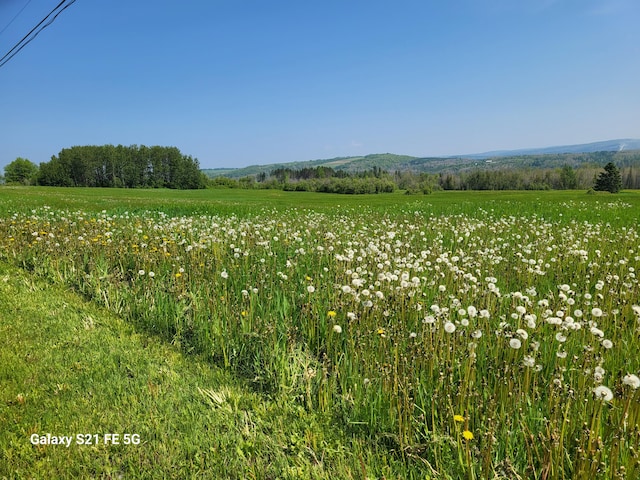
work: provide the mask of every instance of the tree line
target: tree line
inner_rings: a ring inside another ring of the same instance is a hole
[[[403,171],[387,172],[377,167],[362,172],[352,173],[323,166],[299,169],[279,168],[267,173],[235,179],[224,177],[215,177],[209,181],[209,186],[215,188],[274,189],[289,191],[306,191],[355,194],[362,193],[385,193],[403,189],[407,194],[430,193],[435,190],[550,190],[587,189],[604,190],[616,192],[622,188],[631,189],[640,189],[640,169],[633,166],[626,167],[622,173],[611,161],[602,173],[602,167],[590,165],[576,168],[566,165],[561,168],[545,169],[479,169],[465,172],[432,174]],[[602,174],[608,175],[603,179]]]
[[[559,189],[590,189],[616,192],[622,189],[640,189],[640,167],[636,164],[625,165],[622,170],[611,161],[603,168],[596,165],[586,165],[575,168],[566,165],[561,168],[520,168],[482,169],[460,172],[433,174],[404,171],[389,172],[379,167],[355,173],[323,166],[300,168],[279,168],[266,173],[235,179],[224,177],[209,178],[200,171],[197,159],[184,155],[176,147],[104,145],[65,148],[49,162],[41,163],[39,167],[26,159],[20,157],[5,167],[5,183],[31,185],[183,189],[206,188],[278,189],[288,191],[306,191],[349,194],[389,193],[398,189],[410,194],[429,193],[435,190],[536,190]]]
[[[76,146],[62,150],[48,162],[44,162],[38,167],[26,159],[19,158],[5,167],[5,182],[12,183],[33,184],[49,186],[152,188],[193,189],[206,187],[207,178],[201,173],[198,160],[183,154],[175,147],[151,146],[138,145],[126,146],[102,145],[104,146]]]

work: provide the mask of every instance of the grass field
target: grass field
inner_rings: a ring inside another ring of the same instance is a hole
[[[636,275],[640,264],[640,192],[592,196],[581,192],[441,192],[427,196],[388,195],[356,196],[245,190],[169,191],[21,188],[0,188],[0,256],[3,272],[1,317],[9,348],[2,351],[0,374],[7,386],[0,408],[3,427],[1,475],[38,478],[66,468],[70,475],[172,477],[241,478],[637,478],[640,474],[640,358],[637,354],[640,316],[640,289]],[[31,444],[31,433],[54,434],[102,433],[140,434],[140,445],[55,447]]]

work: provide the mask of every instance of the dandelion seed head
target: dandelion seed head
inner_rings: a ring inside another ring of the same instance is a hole
[[[596,398],[596,399],[608,402],[612,400],[613,398],[613,394],[611,390],[607,387],[603,385],[599,385],[593,389],[593,392]]]
[[[520,339],[516,338],[511,338],[509,341],[509,346],[513,349],[517,349],[521,348],[521,343]]]
[[[623,377],[623,384],[630,386],[633,390],[640,388],[640,379],[637,375],[633,374],[628,374]]]

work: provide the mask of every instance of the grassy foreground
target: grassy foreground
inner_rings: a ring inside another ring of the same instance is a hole
[[[640,240],[638,191],[614,196],[566,192],[442,192],[424,197],[389,195],[353,197],[281,192],[241,191],[173,192],[0,188],[0,260],[29,271],[30,278],[46,278],[53,289],[69,287],[109,310],[135,327],[148,348],[168,342],[189,353],[183,368],[224,369],[217,384],[196,379],[185,389],[189,394],[165,410],[156,437],[175,442],[175,454],[161,452],[165,463],[156,471],[146,456],[131,459],[131,475],[199,475],[214,478],[474,478],[591,479],[637,478],[640,473],[640,359],[636,353],[640,329]],[[109,341],[99,340],[97,349],[109,357],[88,370],[71,370],[87,353],[77,331],[93,332],[102,315],[93,314],[73,331],[64,356],[43,359],[42,370],[49,372],[63,362],[51,395],[78,391],[77,405],[96,400],[91,381],[103,385],[101,363],[113,365],[113,399],[124,397],[127,404],[160,409],[156,388],[181,385],[187,374],[168,378],[144,374],[138,385],[134,360],[122,359],[129,347],[107,348]],[[3,309],[9,314],[35,301],[40,321],[30,334],[50,324],[45,312],[54,312],[55,322],[67,319],[66,311],[29,298]],[[148,432],[128,430],[132,420],[95,433],[140,434],[145,455],[156,448]],[[40,428],[38,422],[19,419],[23,440]],[[86,409],[102,420],[118,409],[98,404]],[[14,391],[8,401],[20,406],[29,405],[30,392]],[[203,410],[179,420],[193,396]],[[130,455],[133,445],[110,446],[106,452]],[[8,360],[6,370],[14,376],[25,362]],[[64,342],[54,338],[46,352],[53,355]],[[74,389],[62,388],[73,379],[90,385]],[[187,436],[202,423],[206,432]],[[162,350],[156,358],[173,358]]]
[[[254,393],[231,375],[192,355],[186,356],[173,347],[155,338],[136,333],[128,323],[63,288],[38,280],[21,270],[0,263],[0,335],[3,339],[0,360],[0,478],[17,479],[38,478],[284,478],[363,478],[363,472],[395,478],[399,465],[386,466],[372,448],[346,439],[320,418],[288,403],[276,402]],[[33,434],[72,437],[70,446],[31,444]],[[118,444],[105,434],[119,434]],[[131,435],[127,446],[125,434]]]

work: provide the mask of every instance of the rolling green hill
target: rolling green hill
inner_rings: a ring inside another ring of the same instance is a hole
[[[481,159],[478,156],[442,157],[417,157],[387,153],[362,156],[346,157],[264,165],[256,165],[243,168],[205,169],[201,171],[212,178],[223,176],[233,178],[252,176],[282,168],[295,170],[323,166],[352,173],[359,171],[371,170],[375,167],[388,171],[406,171],[430,173],[455,173],[478,169],[531,168],[557,168],[567,165],[574,167],[591,164],[601,166],[611,161],[622,167],[640,164],[640,150],[624,150],[620,151],[608,151],[590,152],[499,155]]]

